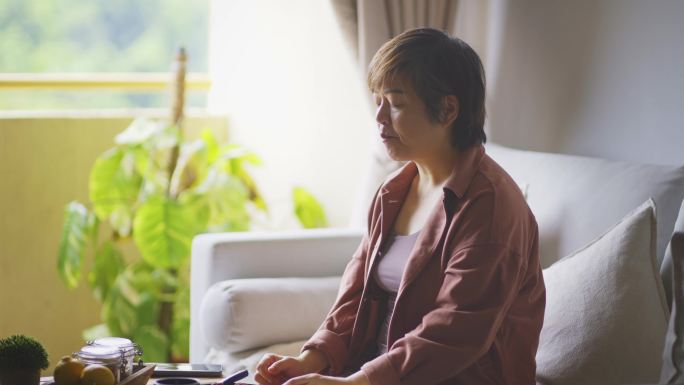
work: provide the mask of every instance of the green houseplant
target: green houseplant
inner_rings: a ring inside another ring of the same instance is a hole
[[[47,353],[41,344],[33,338],[23,335],[14,335],[0,340],[0,384],[5,385],[38,385],[40,381],[40,375],[41,369],[45,370],[49,366]]]
[[[189,257],[192,238],[199,233],[207,232],[248,230],[250,223],[249,207],[265,210],[266,206],[248,171],[248,166],[261,164],[256,155],[233,144],[220,144],[210,130],[204,130],[198,140],[186,140],[182,129],[184,68],[185,57],[183,51],[179,56],[175,98],[171,122],[139,118],[115,138],[116,145],[101,155],[91,169],[89,184],[89,205],[73,201],[66,206],[58,254],[58,273],[68,288],[76,288],[85,268],[86,255],[92,255],[91,268],[86,278],[95,297],[102,303],[102,323],[84,331],[85,340],[106,336],[124,336],[143,346],[145,360],[156,362],[187,359],[189,346]],[[320,227],[326,224],[325,216],[318,202],[304,190],[294,189],[295,213],[304,227]],[[132,238],[140,257],[125,255],[121,245]]]

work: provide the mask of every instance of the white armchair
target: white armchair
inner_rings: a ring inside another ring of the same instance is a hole
[[[301,277],[316,277],[339,276],[361,240],[361,230],[343,229],[315,229],[283,232],[259,232],[204,234],[195,238],[193,242],[191,268],[191,313],[190,358],[191,362],[202,362],[209,352],[212,343],[213,325],[220,324],[212,317],[201,317],[201,306],[205,295],[212,285],[228,280],[252,278]]]
[[[521,186],[526,186],[528,202],[537,219],[540,229],[540,249],[543,267],[547,268],[560,259],[593,242],[630,212],[652,197],[657,208],[657,237],[651,237],[655,251],[654,261],[645,264],[656,268],[652,275],[658,292],[643,294],[652,296],[651,301],[662,301],[663,283],[667,287],[671,282],[668,275],[658,276],[673,230],[684,232],[684,212],[679,213],[684,197],[684,167],[647,165],[563,155],[515,150],[488,144],[487,153],[503,166]],[[246,287],[244,282],[235,279],[290,277],[316,277],[339,276],[361,239],[361,230],[329,229],[272,233],[209,234],[199,236],[193,241],[191,285],[191,361],[198,362],[207,360],[220,361],[230,369],[252,365],[260,352],[271,347],[241,345],[238,352],[234,340],[245,341],[244,330],[260,330],[239,325],[234,330],[217,333],[216,329],[227,325],[214,319],[219,312],[223,317],[236,311],[237,302],[240,312],[248,313],[257,308],[234,299],[245,295],[235,287]],[[329,293],[318,303],[311,303],[312,310],[306,313],[313,317],[320,313],[320,322],[334,300],[333,283],[316,281],[308,292]],[[662,340],[653,341],[648,351],[661,353],[665,338],[665,325],[662,329]],[[256,314],[244,320],[248,323],[260,317],[270,320],[282,313],[282,309],[273,314]],[[307,287],[303,281],[297,281],[293,290],[306,297]],[[270,281],[262,287],[278,288],[273,293],[288,289],[285,282],[280,286]],[[313,333],[316,327],[307,322],[299,331]],[[228,279],[234,283],[212,291],[212,285],[219,285]],[[296,340],[285,335],[274,343],[292,342]],[[665,305],[657,317],[665,319],[669,311]],[[283,351],[296,351],[301,344],[295,343]],[[668,256],[684,263],[684,256]],[[564,274],[556,268],[553,277]],[[683,337],[676,339],[681,346]]]

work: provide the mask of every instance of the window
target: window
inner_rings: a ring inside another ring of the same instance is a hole
[[[164,86],[165,76],[160,74],[169,72],[173,60],[179,47],[184,46],[188,54],[188,73],[207,73],[208,14],[209,0],[116,0],[95,0],[91,1],[71,0],[50,1],[36,0],[3,0],[0,6],[0,109],[30,109],[164,107],[168,105],[168,96]],[[199,86],[200,92],[192,90],[195,77],[191,75],[188,106],[205,106],[207,87]],[[140,92],[131,89],[140,87],[141,82],[149,86]],[[112,73],[136,75],[113,75]]]

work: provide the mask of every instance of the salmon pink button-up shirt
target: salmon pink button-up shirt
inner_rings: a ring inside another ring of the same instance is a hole
[[[373,385],[417,384],[535,384],[535,359],[545,306],[545,290],[539,258],[537,224],[519,188],[509,175],[485,153],[482,145],[476,145],[461,152],[451,175],[444,186],[443,200],[434,208],[411,253],[403,274],[388,332],[388,353],[377,355],[377,331],[385,316],[385,295],[372,276],[380,258],[383,242],[388,237],[418,168],[411,161],[388,179],[378,191],[369,213],[368,231],[345,270],[337,300],[320,328],[302,349],[318,349],[328,358],[330,374],[337,375],[362,370]]]

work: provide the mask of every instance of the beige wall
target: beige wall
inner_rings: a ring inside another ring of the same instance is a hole
[[[672,0],[587,0],[565,1],[510,0],[501,19],[499,51],[497,57],[496,72],[487,74],[496,82],[490,93],[490,118],[491,138],[496,142],[518,148],[583,155],[639,162],[666,164],[684,164],[684,125],[684,46],[681,39],[684,34],[684,2]],[[507,0],[492,0],[497,3]]]
[[[70,291],[60,281],[56,268],[56,251],[60,235],[63,208],[71,199],[86,202],[89,170],[97,156],[113,144],[113,137],[131,122],[130,113],[116,116],[17,118],[0,116],[0,338],[19,333],[33,336],[43,343],[48,351],[51,366],[49,372],[62,355],[69,354],[82,346],[81,331],[100,322],[99,307],[83,279],[78,289]],[[225,137],[227,123],[223,117],[190,117],[187,123],[188,136],[195,136],[202,128],[211,127],[219,137]]]

